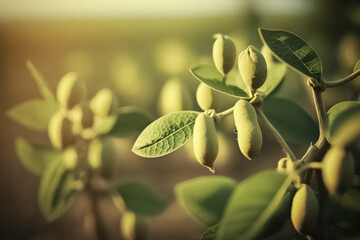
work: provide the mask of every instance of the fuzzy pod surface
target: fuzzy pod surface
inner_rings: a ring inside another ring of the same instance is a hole
[[[261,87],[264,83],[266,79],[267,75],[267,65],[264,57],[262,53],[257,49],[254,46],[250,45],[247,49],[240,53],[238,60],[238,66],[241,76],[244,81],[253,91]]]
[[[214,172],[214,162],[217,156],[218,152],[218,139],[215,124],[213,118],[212,118],[204,113],[201,113],[196,119],[194,126],[193,141],[194,151],[197,161],[207,168],[212,172]]]
[[[197,89],[196,96],[196,98],[197,102],[201,109],[205,111],[211,109],[215,109],[214,98],[212,91],[212,90],[210,87],[203,83],[200,83]]]
[[[314,192],[311,187],[306,184],[302,184],[298,190],[295,194],[293,200],[291,210],[291,219],[294,227],[296,231],[304,235],[310,235],[314,229],[317,222],[319,211],[319,204]]]
[[[261,150],[263,138],[262,140],[262,133],[258,121],[256,112],[254,108],[248,101],[244,100],[239,100],[234,107],[234,119],[238,137],[238,145],[242,154],[250,160],[256,158],[259,154]]]
[[[216,34],[215,37],[216,39],[213,45],[213,59],[216,67],[218,71],[224,75],[226,75],[233,67],[235,62],[236,56],[236,47],[232,39],[227,36],[222,34]]]
[[[53,115],[49,122],[48,131],[48,135],[53,146],[57,149],[61,150],[72,144],[73,144],[74,140],[75,140],[72,132],[72,123],[61,110]]]
[[[64,75],[59,82],[58,86],[57,87],[57,94],[56,92],[58,102],[61,107],[66,109],[70,109],[72,108],[77,104],[81,103],[86,97],[86,87],[85,83],[81,78],[78,73],[74,72],[71,72]]]
[[[353,155],[349,152],[343,147],[339,146],[333,146],[325,155],[323,161],[322,175],[323,177],[324,183],[329,193],[332,195],[339,193],[343,193],[347,191],[351,186],[353,178],[354,178],[355,166]]]

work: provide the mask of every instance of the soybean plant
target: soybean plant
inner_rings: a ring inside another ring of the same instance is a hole
[[[85,218],[87,222],[95,222],[93,226],[84,230],[88,239],[95,228],[96,239],[102,240],[110,238],[106,230],[99,203],[105,198],[110,197],[121,215],[119,230],[124,240],[131,240],[137,238],[144,234],[144,217],[156,215],[162,212],[166,206],[165,202],[151,191],[146,185],[138,182],[119,182],[115,172],[117,165],[113,138],[126,138],[138,133],[152,121],[152,117],[142,108],[130,106],[118,107],[117,96],[109,89],[105,88],[98,91],[92,99],[88,100],[85,80],[77,73],[73,72],[65,74],[58,83],[56,97],[50,90],[44,78],[31,62],[27,62],[27,66],[38,85],[42,98],[27,101],[16,106],[8,111],[8,116],[25,127],[35,130],[48,132],[48,136],[52,146],[43,146],[29,142],[23,138],[16,139],[16,152],[24,167],[34,174],[41,175],[41,179],[38,192],[38,199],[40,211],[48,222],[54,221],[68,211],[77,193],[83,192],[87,194],[91,204],[91,210]]]
[[[276,169],[262,171],[241,182],[222,176],[208,176],[192,179],[178,184],[174,189],[179,203],[193,219],[207,227],[201,239],[231,240],[238,239],[277,239],[277,234],[287,220],[291,219],[294,229],[309,239],[326,239],[331,235],[333,239],[344,233],[350,235],[359,233],[358,224],[360,220],[360,191],[354,184],[354,173],[359,174],[360,106],[359,101],[347,101],[336,104],[326,112],[321,94],[329,88],[341,86],[353,80],[360,75],[360,60],[356,65],[352,74],[340,80],[326,81],[323,77],[321,59],[309,44],[295,34],[281,30],[260,29],[259,34],[264,46],[261,51],[251,45],[239,54],[238,61],[239,74],[235,75],[228,74],[236,62],[236,47],[230,37],[217,34],[213,49],[213,65],[200,66],[191,69],[191,73],[200,83],[196,95],[197,103],[204,112],[192,111],[179,111],[160,117],[145,128],[136,141],[133,147],[133,152],[144,157],[151,158],[166,155],[180,148],[193,137],[194,151],[196,159],[213,173],[215,172],[218,147],[216,128],[225,117],[233,116],[237,133],[237,139],[240,151],[249,160],[256,158],[260,155],[263,140],[262,129],[271,133],[283,151],[284,157],[273,163]],[[318,124],[295,102],[279,97],[275,94],[281,86],[287,67],[305,77],[307,85],[312,91]],[[237,101],[233,107],[219,112],[214,107],[212,91],[217,91],[234,97]],[[295,156],[287,141],[301,139],[309,144],[308,150],[301,156]],[[312,185],[312,176],[316,176],[317,188]]]

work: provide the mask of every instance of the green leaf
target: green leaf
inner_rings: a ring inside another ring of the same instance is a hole
[[[64,214],[69,208],[71,204],[72,200],[72,196],[74,192],[75,182],[74,176],[71,170],[66,169],[64,162],[62,158],[57,158],[59,159],[55,159],[48,164],[42,175],[39,188],[39,205],[41,212],[47,221],[51,222],[55,220]]]
[[[360,104],[355,102],[346,102],[340,105],[333,109],[330,109],[333,114],[333,121],[329,117],[326,125],[326,129],[328,141],[333,145],[342,145],[344,146],[349,145],[356,141],[360,139]]]
[[[62,154],[54,149],[41,146],[37,146],[30,143],[26,140],[22,138],[17,138],[15,142],[15,146],[17,155],[24,167],[31,172],[35,174],[40,175],[48,164],[52,160],[62,157]]]
[[[142,108],[130,106],[126,106],[128,107],[123,107],[118,110],[118,115],[117,120],[115,124],[109,133],[112,137],[123,138],[129,137],[133,135],[141,132],[145,127],[151,123],[153,119],[151,115],[146,111]]]
[[[190,71],[193,75],[196,78],[200,81],[206,84],[213,89],[226,94],[237,97],[243,98],[247,98],[249,97],[245,90],[233,85],[228,85],[224,82],[223,78],[224,78],[218,70],[213,66],[208,65],[206,66],[202,66],[191,69]]]
[[[146,127],[137,139],[133,147],[132,151],[136,154],[140,156],[147,157],[157,157],[165,155],[170,153],[176,150],[182,146],[192,137],[193,133],[193,129],[196,119],[200,112],[190,111],[182,111],[168,114],[156,120]]]
[[[286,31],[280,30],[272,30],[259,28],[259,34],[264,44],[268,46],[274,55],[286,63],[292,68],[296,71],[309,77],[317,79],[321,79],[322,69],[322,64],[320,59],[315,51],[311,47],[311,46],[302,39],[296,35],[292,33]]]
[[[359,70],[360,70],[360,58],[355,65],[353,72],[355,72]]]
[[[281,63],[273,63],[269,69],[268,68],[268,73],[267,78],[265,82],[258,90],[265,93],[266,96],[269,96],[280,84],[284,78],[284,77],[286,73],[287,67],[285,64]]]
[[[358,107],[360,106],[360,103],[355,101],[343,101],[345,102],[341,102],[335,105],[329,109],[326,115],[325,128],[326,137],[330,144],[331,143],[332,143],[334,139],[330,132],[334,127],[334,120],[344,112],[351,108]]]
[[[22,103],[12,108],[7,112],[7,116],[19,124],[31,129],[38,130],[47,130],[48,124],[53,114],[58,110],[58,106],[55,102],[51,101],[47,101],[43,99],[34,99]]]
[[[360,213],[360,192],[358,189],[352,188],[354,189],[351,189],[345,193],[341,195],[338,195],[334,197],[335,202],[337,202],[342,207]]]
[[[233,191],[236,185],[236,181],[230,178],[221,176],[208,176],[204,177],[201,177],[189,180],[176,185],[175,190],[177,201],[194,220],[206,226],[212,226],[220,222],[223,215],[224,210],[229,198]]]
[[[238,184],[233,193],[227,205],[222,222],[222,226],[218,233],[217,240],[232,240],[239,239],[243,240],[267,237],[280,229],[287,218],[289,214],[291,200],[289,195],[284,195],[291,182],[286,175],[280,174],[274,170],[268,170],[259,173]]]
[[[312,118],[308,115],[306,111],[301,108],[297,103],[287,99],[278,97],[272,97],[265,100],[263,104],[263,111],[270,121],[283,137],[286,141],[291,142],[297,144],[307,144],[311,142],[315,142],[318,137],[318,128],[316,124]]]
[[[125,203],[127,209],[133,212],[137,215],[144,216],[152,216],[157,215],[164,211],[166,205],[164,201],[159,198],[146,186],[140,183],[136,182],[130,182],[119,185],[116,189],[115,193],[121,196]]]
[[[31,74],[37,85],[43,98],[48,100],[55,101],[56,101],[54,96],[52,92],[50,90],[46,81],[43,76],[38,70],[32,63],[32,62],[28,60],[26,63],[26,66]]]
[[[220,223],[217,224],[209,228],[202,234],[201,239],[202,240],[215,240],[217,236],[217,233],[222,226],[222,224]]]

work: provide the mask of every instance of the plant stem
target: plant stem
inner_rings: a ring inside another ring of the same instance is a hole
[[[217,114],[220,119],[222,119],[226,117],[227,117],[227,116],[232,114],[234,110],[234,107],[232,107],[224,111]]]
[[[271,131],[275,138],[283,149],[284,153],[294,162],[298,161],[297,160],[297,159],[292,151],[288,145],[280,134],[277,130],[268,119],[265,115],[260,107],[255,107],[255,109],[259,118],[263,121],[266,127]]]
[[[88,196],[91,203],[91,207],[95,222],[95,235],[97,240],[107,240],[108,238],[106,231],[102,223],[101,219],[100,202],[101,192],[96,191],[91,184],[92,184],[91,177],[90,177],[88,182],[86,186],[86,192]]]
[[[319,137],[317,143],[323,139],[325,138],[324,129],[324,122],[326,113],[321,93],[321,90],[318,88],[312,88],[313,98],[317,116],[319,127]]]
[[[334,81],[325,81],[324,79],[324,82],[327,88],[328,87],[336,87],[344,84],[349,82],[354,79],[360,75],[360,70],[357,71],[346,77],[342,79]]]

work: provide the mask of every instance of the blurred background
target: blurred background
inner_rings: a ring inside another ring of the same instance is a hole
[[[206,63],[212,64],[211,56],[214,32],[230,35],[236,43],[238,54],[251,44],[259,48],[263,47],[257,32],[258,27],[288,30],[297,34],[310,43],[322,59],[324,78],[330,80],[343,77],[351,73],[356,62],[360,57],[360,2],[356,0],[212,0],[172,0],[143,0],[121,1],[110,0],[96,1],[65,0],[59,1],[31,0],[26,1],[0,0],[0,197],[0,239],[87,239],[82,230],[84,215],[89,209],[89,204],[85,196],[80,196],[65,216],[50,224],[43,219],[37,206],[37,192],[39,177],[28,172],[20,163],[15,154],[14,141],[18,135],[37,143],[48,143],[47,133],[29,131],[6,117],[5,112],[13,106],[29,99],[41,97],[24,63],[29,59],[42,73],[54,91],[60,78],[69,71],[77,71],[85,75],[91,97],[101,88],[110,87],[117,95],[121,106],[133,105],[145,108],[156,118],[160,116],[159,99],[161,89],[167,80],[176,77],[190,94],[192,109],[199,110],[195,100],[195,93],[198,82],[189,72],[189,68]],[[191,153],[191,143],[168,156],[154,159],[143,159],[130,152],[135,137],[115,141],[119,166],[118,181],[137,180],[147,183],[170,204],[162,215],[148,219],[147,239],[199,239],[205,229],[193,221],[174,200],[173,187],[178,183],[198,176],[209,175],[209,171],[198,164]],[[238,150],[233,124],[230,118],[219,131],[220,139],[220,154],[216,163],[217,174],[229,176],[241,180],[263,169],[274,168],[282,155],[281,149],[269,134],[265,134],[265,141],[261,157],[255,161],[247,161]],[[315,110],[311,104],[311,96],[302,77],[288,69],[284,85],[277,94],[288,99],[303,99],[300,104],[315,120]],[[331,89],[324,95],[327,109],[339,101],[357,99],[360,86],[359,79],[336,90]],[[118,233],[119,217],[112,203],[106,199],[102,202],[103,216],[112,239],[121,239]],[[236,101],[232,98],[219,95],[219,112]],[[303,154],[308,144],[300,143],[291,143],[297,155]],[[278,239],[287,239],[284,234]]]

